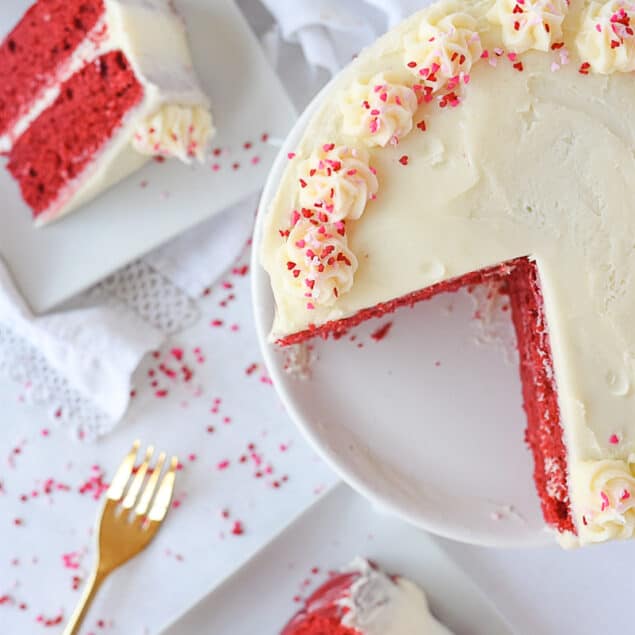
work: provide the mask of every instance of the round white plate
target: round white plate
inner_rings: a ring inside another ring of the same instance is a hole
[[[553,541],[551,533],[545,529],[532,479],[532,459],[524,441],[525,416],[521,404],[521,390],[510,320],[500,301],[494,306],[478,306],[470,293],[443,294],[412,308],[401,309],[387,318],[369,321],[341,340],[316,341],[309,380],[284,371],[285,352],[267,341],[275,307],[267,274],[258,263],[263,220],[277,187],[289,153],[294,149],[321,96],[317,96],[296,124],[277,157],[262,196],[255,232],[252,268],[255,317],[266,364],[285,407],[320,455],[354,488],[377,505],[416,526],[447,537],[471,543],[495,546],[532,546]],[[387,322],[394,322],[386,338],[376,342],[370,335]],[[475,310],[480,310],[482,319],[475,319]]]

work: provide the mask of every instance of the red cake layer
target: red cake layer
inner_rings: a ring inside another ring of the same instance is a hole
[[[6,38],[0,48],[0,135],[5,134],[30,107],[42,91],[56,82],[59,68],[63,67],[86,36],[95,26],[104,11],[103,0],[39,0],[29,9],[15,28]]]
[[[504,292],[509,294],[519,353],[524,406],[527,417],[526,440],[534,456],[535,468],[534,477],[546,523],[560,531],[576,532],[571,513],[568,495],[567,458],[562,429],[548,333],[536,264],[526,258],[521,258],[437,284],[358,312],[349,318],[325,323],[279,339],[277,343],[284,346],[299,343],[316,336],[340,338],[352,328],[371,318],[379,318],[404,306],[411,306],[443,292],[455,292],[459,289],[494,280],[505,281]]]
[[[513,319],[517,335],[524,406],[527,416],[526,440],[533,453],[534,461],[534,479],[541,501],[541,505],[545,521],[559,531],[569,531],[576,533],[570,509],[567,476],[567,456],[563,438],[557,392],[554,377],[548,330],[543,309],[543,301],[536,264],[527,260],[521,260],[507,279],[507,285],[511,303]]]
[[[121,124],[125,115],[140,102],[143,96],[143,88],[136,78],[124,54],[119,51],[112,51],[98,58],[84,67],[64,83],[55,102],[36,119],[29,128],[16,142],[9,156],[8,168],[20,185],[23,197],[36,216],[47,210],[57,201],[65,186],[77,178],[94,158],[96,154],[113,135]]]
[[[348,573],[335,576],[319,588],[308,598],[303,609],[296,614],[283,630],[281,635],[359,635],[357,630],[342,626],[341,622],[346,610],[337,605],[338,601],[347,596],[351,586],[360,574],[356,573]]]

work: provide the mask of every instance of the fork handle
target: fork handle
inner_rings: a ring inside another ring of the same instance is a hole
[[[62,635],[77,635],[87,612],[98,590],[108,574],[96,568],[92,573],[85,587],[81,598]]]

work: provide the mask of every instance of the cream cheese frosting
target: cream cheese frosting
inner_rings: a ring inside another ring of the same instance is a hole
[[[425,594],[416,584],[402,577],[397,577],[394,581],[381,571],[373,567],[365,559],[357,558],[346,571],[360,574],[353,584],[348,595],[338,603],[347,610],[342,620],[343,625],[357,630],[365,635],[450,635],[450,631],[437,621],[430,612]]]
[[[569,480],[563,499],[570,503],[578,534],[562,536],[563,543],[580,544],[634,536],[633,518],[635,433],[635,331],[631,325],[635,307],[635,178],[635,107],[631,69],[630,28],[630,2],[524,2],[541,20],[549,41],[528,22],[523,41],[509,39],[507,15],[512,4],[491,0],[469,2],[443,1],[409,18],[366,50],[337,78],[318,105],[286,170],[265,222],[261,259],[270,276],[276,303],[272,340],[341,318],[439,282],[519,257],[531,257],[538,265],[568,458]],[[334,204],[333,215],[346,208],[345,242],[358,263],[336,297],[322,304],[289,292],[289,272],[285,263],[289,226],[306,202],[299,180],[306,174],[305,164],[326,144],[355,151],[366,144],[364,164],[377,180],[377,186],[365,179],[347,184],[343,207]],[[410,132],[399,136],[398,143],[368,145],[356,127],[347,127],[341,105],[357,86],[371,86],[379,74],[399,87],[410,85],[419,97]],[[606,36],[607,22],[621,34],[621,46],[611,45],[613,35]]]
[[[193,158],[202,161],[214,131],[207,97],[200,88],[192,63],[184,24],[169,0],[104,0],[105,14],[81,47],[75,53],[60,77],[61,82],[92,59],[111,50],[123,50],[144,90],[143,100],[126,117],[121,127],[77,179],[69,183],[52,207],[37,217],[35,225],[43,225],[72,211],[141,167],[154,155],[159,154],[188,162]],[[21,131],[58,96],[59,84],[45,92],[31,110],[17,125]]]

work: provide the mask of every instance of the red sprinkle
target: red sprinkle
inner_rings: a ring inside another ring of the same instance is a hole
[[[409,159],[408,155],[402,155],[399,160],[400,163],[405,166],[408,165]]]
[[[393,325],[393,322],[388,322],[383,325],[376,330],[371,334],[371,338],[376,341],[380,341],[384,339],[388,334]]]
[[[244,529],[243,524],[239,521],[235,521],[231,531],[232,534],[238,536],[243,534],[244,533]]]

